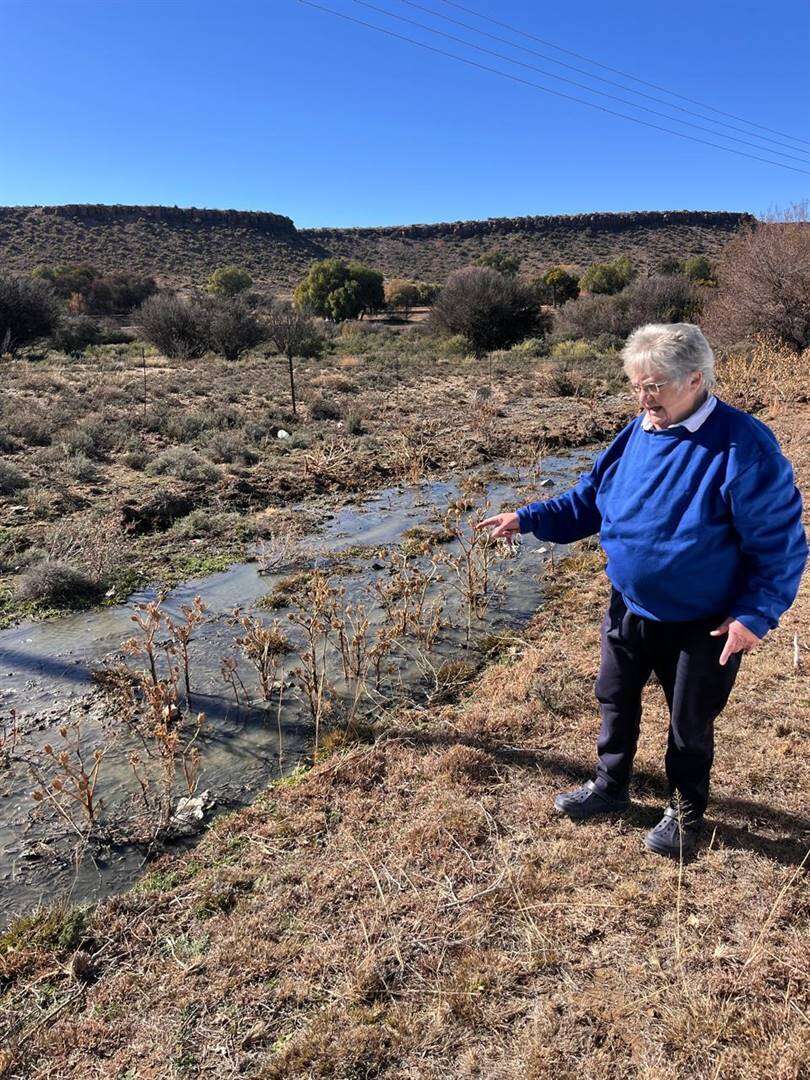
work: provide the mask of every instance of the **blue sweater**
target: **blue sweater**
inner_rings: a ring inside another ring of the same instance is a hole
[[[567,543],[598,533],[607,557],[607,575],[633,613],[658,621],[683,621],[716,615],[735,618],[762,638],[794,601],[809,549],[801,520],[802,506],[790,466],[770,429],[755,418],[719,400],[712,412],[695,433],[682,426],[645,432],[638,417],[625,427],[573,489],[549,501],[533,503],[517,511],[521,533],[532,532],[538,539]]]

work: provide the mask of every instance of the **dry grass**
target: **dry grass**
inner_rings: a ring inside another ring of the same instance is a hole
[[[0,941],[3,1020],[9,1077],[295,1077],[534,1080],[580,1076],[664,1080],[798,1080],[807,1062],[809,949],[807,875],[809,762],[803,753],[810,725],[807,673],[810,638],[810,593],[807,588],[763,649],[746,659],[730,703],[719,722],[707,842],[695,861],[682,867],[642,851],[641,836],[659,817],[666,791],[662,767],[667,717],[660,688],[650,688],[639,748],[633,810],[622,822],[579,825],[553,815],[552,795],[591,776],[597,720],[592,686],[598,659],[597,626],[607,593],[598,551],[585,546],[550,581],[548,604],[503,660],[487,668],[464,703],[401,715],[375,744],[350,746],[274,787],[248,809],[218,820],[193,854],[161,862],[133,892],[105,901],[68,934],[65,914],[30,920]],[[767,414],[805,484],[810,480],[810,408]]]
[[[6,463],[0,471],[0,573],[9,575],[0,599],[0,624],[38,611],[15,609],[5,602],[25,564],[47,548],[56,522],[72,551],[70,566],[84,569],[87,531],[100,519],[125,527],[117,546],[123,563],[148,580],[178,580],[191,557],[197,562],[185,576],[204,571],[203,556],[239,558],[264,525],[266,509],[300,504],[302,490],[314,501],[338,503],[348,495],[484,462],[545,441],[548,446],[578,445],[611,436],[623,423],[628,407],[622,399],[581,402],[549,395],[541,377],[547,359],[505,353],[494,361],[497,408],[482,408],[476,397],[489,375],[470,359],[437,360],[435,343],[408,332],[353,327],[351,336],[336,338],[334,355],[301,365],[297,375],[303,401],[328,399],[331,409],[290,415],[285,358],[254,353],[233,364],[209,357],[192,363],[171,362],[138,345],[100,348],[83,360],[69,362],[56,352],[37,362],[3,362],[0,419]],[[339,374],[344,348],[355,363],[349,379]],[[121,598],[134,584],[131,574],[121,585]],[[288,440],[276,438],[280,428],[292,434]],[[115,573],[103,585],[118,587]],[[14,550],[15,558],[3,559],[4,549]]]

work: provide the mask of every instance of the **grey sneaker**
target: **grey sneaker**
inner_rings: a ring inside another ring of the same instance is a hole
[[[693,854],[702,829],[702,816],[686,811],[681,818],[676,808],[668,805],[661,820],[644,838],[644,845],[649,851],[676,859],[687,858]]]
[[[619,796],[612,796],[597,789],[594,781],[588,781],[585,785],[574,791],[557,795],[554,800],[554,806],[557,811],[566,815],[573,819],[580,820],[596,816],[622,812],[628,809],[631,804],[627,790]]]

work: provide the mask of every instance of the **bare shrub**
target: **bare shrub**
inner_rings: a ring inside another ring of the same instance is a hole
[[[101,332],[98,323],[90,317],[85,315],[62,318],[53,334],[52,339],[54,346],[63,352],[72,354],[83,353],[88,346],[96,344],[101,340]]]
[[[807,201],[780,215],[746,228],[736,234],[723,250],[717,266],[718,287],[709,301],[702,323],[710,337],[719,344],[732,345],[762,334],[780,340],[799,350],[810,346],[810,223]]]
[[[689,281],[681,275],[654,275],[646,278],[638,278],[618,294],[585,296],[565,304],[558,314],[555,325],[557,331],[564,334],[572,334],[579,338],[594,339],[606,334],[621,339],[625,338],[637,327],[649,322],[671,322],[692,321],[699,307],[699,295]]]
[[[217,431],[212,433],[207,442],[206,452],[213,461],[219,463],[250,465],[255,464],[259,459],[259,455],[245,440],[239,433]]]
[[[428,470],[439,464],[439,431],[443,421],[428,419],[417,423],[401,423],[397,430],[391,432],[383,439],[391,473],[401,480],[410,483],[418,482]]]
[[[659,322],[666,323],[692,321],[698,312],[701,304],[700,294],[686,277],[678,275],[653,275],[648,277],[639,277],[630,284],[625,291],[628,319],[631,330],[648,322]]]
[[[43,746],[43,763],[46,768],[45,775],[36,765],[32,766],[32,772],[41,785],[31,794],[35,801],[51,803],[63,819],[76,831],[80,831],[72,815],[73,807],[78,808],[90,828],[96,827],[103,804],[95,795],[101,766],[108,747],[96,747],[89,757],[82,744],[80,726],[78,722],[68,726],[62,726],[59,731],[63,744],[62,749],[55,749],[49,742]]]
[[[158,294],[147,299],[137,311],[135,322],[141,336],[160,350],[163,355],[169,358],[190,359],[201,357],[208,349],[208,312],[200,302],[185,300],[177,296],[166,294]]]
[[[182,621],[176,621],[167,615],[163,616],[170,636],[169,646],[173,653],[180,658],[184,683],[186,707],[190,706],[191,696],[189,646],[196,628],[205,622],[207,609],[200,597],[196,596],[193,601],[192,605],[181,605]]]
[[[5,496],[12,495],[28,485],[28,481],[22,473],[15,466],[10,463],[0,461],[0,496]]]
[[[63,606],[83,606],[87,600],[98,596],[98,586],[87,573],[60,562],[46,560],[35,564],[23,573],[15,589],[17,600],[56,604]]]
[[[149,475],[169,475],[181,480],[192,482],[210,482],[219,478],[220,472],[215,466],[206,461],[194,451],[186,447],[171,447],[164,451],[153,461],[147,466],[146,471]]]
[[[309,409],[310,417],[315,420],[337,420],[341,418],[341,409],[336,403],[326,398],[320,397],[315,397],[309,403]]]
[[[451,507],[444,516],[442,526],[454,539],[457,550],[437,553],[435,562],[449,567],[451,574],[449,584],[461,598],[465,615],[465,645],[470,648],[473,620],[483,620],[500,584],[494,574],[495,564],[503,558],[505,549],[475,525],[486,514],[477,513],[466,517],[463,510]]]
[[[6,275],[0,275],[0,353],[7,352],[27,342],[51,334],[58,317],[58,304],[52,288],[46,281]]]
[[[208,347],[214,352],[230,361],[235,361],[244,353],[262,342],[267,336],[266,329],[241,299],[224,297],[211,300],[206,305],[207,321],[205,336]]]
[[[36,407],[29,407],[24,413],[17,410],[11,415],[3,414],[3,423],[8,433],[17,437],[27,446],[48,446],[52,443],[53,424]]]
[[[45,549],[48,561],[77,567],[87,574],[92,582],[99,587],[108,582],[122,562],[124,531],[117,516],[97,514],[92,516],[63,520],[47,532],[45,539]]]
[[[592,339],[603,333],[609,333],[624,339],[630,331],[624,297],[621,293],[614,296],[600,294],[585,296],[569,302],[557,313],[555,320],[555,333],[572,335],[578,338]]]
[[[488,267],[469,267],[451,274],[436,301],[431,314],[431,324],[443,335],[463,335],[479,358],[491,350],[509,346],[531,333],[542,333],[550,326],[550,317],[540,309],[532,290],[514,277],[502,274]]]
[[[65,453],[62,465],[65,474],[79,483],[92,483],[98,478],[99,470],[95,463],[84,452]]]
[[[188,646],[194,631],[205,619],[205,607],[196,596],[192,606],[182,607],[183,623],[176,623],[163,612],[161,599],[138,605],[132,617],[141,633],[121,644],[124,654],[145,659],[148,667],[132,673],[124,671],[128,693],[122,704],[122,717],[132,731],[140,737],[148,760],[144,761],[138,753],[130,755],[130,764],[141,793],[144,808],[157,825],[157,832],[170,826],[173,789],[178,767],[182,768],[186,791],[191,795],[197,786],[200,768],[200,756],[196,743],[202,731],[205,716],[201,713],[184,717],[180,707],[180,680],[182,671],[187,707],[191,698]],[[168,637],[159,639],[158,634],[164,622],[168,631]],[[149,768],[149,761],[157,763],[157,773]]]
[[[83,453],[92,458],[101,458],[118,444],[122,437],[120,429],[102,416],[96,414],[86,418],[80,423],[60,432],[57,438],[58,443],[69,453]]]
[[[345,425],[347,433],[353,435],[361,435],[366,433],[363,414],[359,411],[355,410],[346,414]]]
[[[355,471],[352,446],[332,441],[327,444],[318,444],[304,456],[305,475],[324,481],[329,481],[341,483],[347,480]]]
[[[274,620],[270,625],[266,625],[258,618],[234,612],[234,620],[243,632],[236,639],[236,644],[256,672],[264,700],[269,701],[273,690],[279,683],[278,676],[282,658],[292,651],[292,646],[284,634],[278,621]]]
[[[315,726],[315,753],[318,754],[321,722],[333,711],[335,694],[334,688],[327,678],[327,655],[330,650],[333,629],[334,593],[326,576],[316,571],[311,577],[294,613],[289,619],[303,631],[304,645],[299,654],[300,663],[291,674],[299,687]]]
[[[271,305],[267,318],[268,335],[278,351],[287,358],[293,415],[297,412],[294,358],[313,358],[321,355],[325,342],[313,319],[288,301],[279,301]]]

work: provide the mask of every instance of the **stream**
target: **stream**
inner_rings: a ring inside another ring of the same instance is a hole
[[[281,701],[262,702],[255,674],[241,658],[238,670],[250,694],[251,704],[237,703],[221,674],[222,657],[240,655],[233,642],[240,632],[228,618],[235,608],[269,622],[276,618],[297,647],[301,630],[289,621],[290,607],[267,610],[256,605],[280,581],[300,569],[320,567],[345,589],[345,604],[361,602],[370,613],[372,630],[385,620],[385,610],[372,604],[373,585],[391,573],[384,550],[397,551],[406,531],[416,526],[437,529],[437,516],[452,501],[466,494],[478,508],[488,499],[492,513],[542,496],[535,482],[490,465],[446,479],[391,487],[324,516],[316,538],[305,538],[306,559],[264,574],[256,561],[237,564],[225,571],[176,586],[163,601],[163,611],[175,617],[198,596],[206,604],[207,621],[195,630],[191,646],[192,710],[204,713],[205,725],[197,741],[201,763],[197,793],[208,792],[204,816],[246,804],[269,783],[311,758],[314,731],[311,717],[289,675],[301,660],[293,653],[283,663],[284,688]],[[106,810],[135,807],[138,791],[129,759],[138,742],[117,720],[113,699],[92,677],[110,659],[124,660],[120,645],[138,632],[132,617],[135,605],[155,599],[154,590],[144,590],[120,605],[77,613],[52,621],[23,624],[0,633],[0,731],[9,729],[15,712],[20,736],[6,763],[0,762],[0,925],[40,904],[90,902],[133,885],[149,860],[142,844],[119,842],[95,847],[76,864],[69,829],[49,805],[32,799],[37,783],[30,766],[47,766],[46,744],[62,749],[61,725],[80,721],[82,753],[91,762],[93,748],[107,746],[96,788]],[[539,574],[553,547],[525,535],[515,558],[499,558],[494,573],[501,584],[485,616],[476,626],[477,636],[517,629],[531,617],[543,598]],[[454,625],[443,632],[432,654],[435,663],[465,657],[464,608],[446,567],[430,586],[429,600],[441,603]],[[418,647],[403,647],[390,655],[393,671],[383,689],[392,701],[423,694],[427,669]],[[579,450],[543,460],[543,494],[554,494],[568,487],[592,460],[593,450]],[[192,845],[203,824],[158,847],[148,855]],[[339,692],[345,691],[338,657],[332,657],[329,677]],[[415,556],[408,562],[424,568],[432,562],[429,554]],[[450,542],[432,550],[453,553],[459,546]],[[180,774],[174,798],[187,794]],[[144,664],[128,657],[130,667]]]

